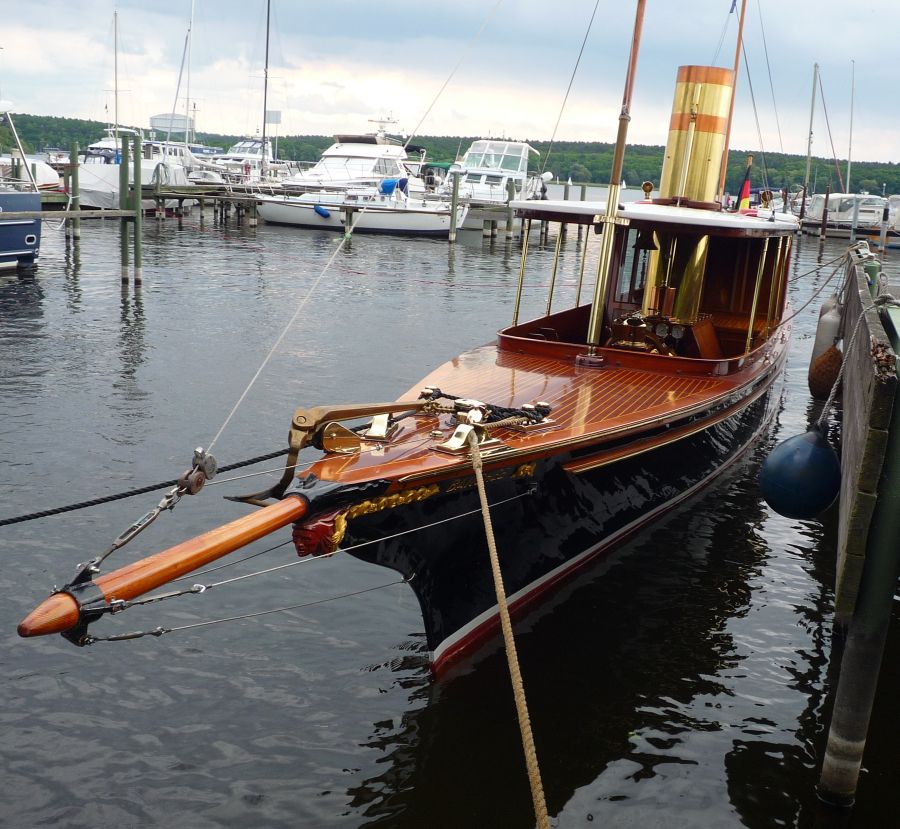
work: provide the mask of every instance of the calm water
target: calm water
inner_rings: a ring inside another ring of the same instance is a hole
[[[10,827],[531,827],[533,818],[504,656],[496,649],[447,682],[433,683],[427,668],[418,608],[409,588],[395,585],[316,606],[133,641],[77,649],[58,637],[20,641],[14,627],[39,599],[158,500],[155,494],[0,529],[2,563],[0,751],[5,774],[0,821]],[[339,242],[335,235],[276,228],[223,229],[194,217],[145,227],[143,288],[120,287],[116,223],[86,223],[78,254],[47,228],[40,268],[32,275],[0,278],[0,518],[52,507],[177,477],[198,445],[208,445],[294,313],[300,313],[214,447],[222,465],[282,447],[295,406],[395,398],[448,357],[483,342],[510,319],[519,250],[475,236],[457,243],[357,237],[319,278]],[[520,656],[550,812],[559,827],[878,827],[896,825],[899,673],[885,670],[855,810],[842,823],[824,819],[813,796],[825,736],[836,515],[801,523],[776,516],[761,502],[755,478],[761,459],[775,441],[802,431],[819,412],[809,401],[805,377],[818,299],[796,328],[782,407],[769,438],[725,479],[568,585],[518,627]],[[94,630],[104,633],[177,626],[312,601],[393,582],[394,576],[340,555],[104,620]],[[110,569],[246,512],[219,496],[264,488],[264,478],[214,486],[180,504],[109,561]],[[536,250],[526,295],[526,317],[543,310],[550,250]],[[794,274],[840,255],[841,243],[798,238]],[[579,239],[570,231],[558,291],[561,304],[573,297]],[[290,544],[206,581],[295,560]],[[803,304],[831,268],[793,283],[794,305]],[[896,612],[887,664],[900,660],[900,617]],[[285,542],[285,532],[254,551]]]

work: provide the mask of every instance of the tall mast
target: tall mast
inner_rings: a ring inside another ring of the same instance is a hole
[[[262,138],[262,150],[261,171],[265,169],[266,159],[266,131],[267,109],[267,95],[268,77],[269,55],[270,17],[271,4],[271,0],[267,0],[266,31],[264,78],[263,113]]]
[[[733,82],[734,86],[729,107],[729,112],[726,127],[718,190],[718,201],[721,202],[724,191],[727,170],[730,136],[734,107],[742,46],[742,37],[746,8],[746,0],[742,0],[738,28],[733,70]]]
[[[117,34],[118,30],[117,17],[117,10],[114,10],[114,135],[118,146],[119,125],[118,108],[118,53]]]
[[[192,30],[194,20],[195,2],[191,0],[191,12],[188,30],[187,55],[187,70],[186,87],[185,110],[186,117],[184,138],[185,148],[189,146],[189,133],[193,131],[194,124],[191,120],[190,109],[190,86],[191,64]]]
[[[854,104],[855,80],[855,61],[851,59],[851,90],[850,113],[849,141],[848,150],[847,170],[846,179],[846,192],[851,193],[850,181],[851,173],[851,156],[852,148],[853,126]]]
[[[588,359],[593,358],[600,343],[605,298],[612,261],[613,246],[621,185],[628,126],[630,119],[630,109],[644,14],[645,0],[638,0],[633,36],[619,121],[617,139],[613,160],[607,197],[606,213],[601,219],[604,225],[601,237],[601,244],[597,278],[588,327]]]
[[[800,219],[802,220],[805,215],[805,208],[808,191],[811,163],[811,149],[813,138],[813,125],[814,109],[818,77],[818,64],[814,62],[814,68],[811,103],[806,164],[803,188],[803,195],[801,204]]]

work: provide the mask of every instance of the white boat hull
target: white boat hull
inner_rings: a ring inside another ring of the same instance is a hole
[[[263,197],[259,198],[257,208],[259,217],[270,223],[342,231],[346,229],[348,214],[354,231],[411,235],[449,236],[451,222],[451,210],[449,204],[442,202],[429,202],[421,200],[401,202],[391,197],[358,200],[321,198],[310,196]],[[464,204],[457,207],[457,228],[461,228],[465,220],[467,208]]]

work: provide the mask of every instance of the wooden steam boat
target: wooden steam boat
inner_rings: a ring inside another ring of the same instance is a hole
[[[609,203],[525,201],[514,204],[527,230],[532,220],[589,224],[599,233],[599,270],[592,302],[551,313],[523,323],[518,321],[525,253],[512,323],[493,343],[469,350],[434,371],[397,403],[298,409],[291,424],[288,463],[279,485],[244,499],[263,508],[232,523],[119,570],[100,576],[96,562],[85,566],[74,581],[42,603],[18,627],[23,637],[60,632],[80,645],[91,641],[88,625],[136,598],[289,523],[300,555],[322,555],[342,548],[357,558],[401,573],[418,598],[434,667],[438,671],[496,630],[498,609],[478,495],[473,440],[477,447],[510,608],[520,609],[561,578],[694,493],[735,460],[764,427],[772,412],[791,334],[785,294],[795,218],[787,214],[725,212],[716,201],[734,78],[730,69],[689,66],[680,69],[659,198],[618,206],[619,186],[611,186]],[[620,181],[631,85],[628,80],[612,181]],[[200,487],[206,470],[202,456],[182,485],[186,492]],[[322,456],[295,474],[299,450],[313,445]]]

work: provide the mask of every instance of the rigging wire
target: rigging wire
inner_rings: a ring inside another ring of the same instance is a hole
[[[832,154],[839,183],[841,192],[845,191],[843,181],[838,162],[830,126],[822,81],[822,74],[820,69],[818,76],[819,89],[826,126],[832,150]]]
[[[111,642],[128,640],[151,636],[159,637],[165,634],[213,625],[221,623],[241,620],[318,605],[345,598],[353,597],[401,584],[407,584],[412,580],[413,576],[408,579],[400,579],[387,583],[322,599],[229,617],[214,619],[175,627],[167,628],[160,626],[152,630],[103,637],[85,636],[84,645],[91,645],[97,642],[106,641]]]
[[[484,19],[479,29],[467,45],[456,64],[453,68],[411,133],[407,138],[403,145],[405,149],[414,136],[418,134],[419,129],[458,70],[464,60],[468,55],[474,45],[480,37],[492,17],[503,0],[497,0]]]
[[[735,10],[734,3],[731,8],[726,14],[724,23],[720,35],[718,44],[712,59],[709,65],[715,65],[721,51],[727,32],[728,27],[731,17]]]
[[[762,13],[760,5],[760,0],[757,0],[757,5],[765,57],[774,112],[779,143],[780,152],[784,154],[784,150],[778,114],[773,81],[770,61],[768,52]]]
[[[559,125],[568,100],[581,59],[598,9],[600,0],[596,0],[594,8],[583,39],[568,85],[551,137],[547,150],[544,156],[540,170],[540,175],[543,175],[550,157]]]
[[[747,79],[747,83],[750,94],[760,149],[760,154],[762,158],[764,189],[769,190],[768,173],[763,138],[760,124],[758,111],[750,75],[749,63],[745,47],[742,41],[741,47]]]
[[[350,237],[351,231],[346,233],[337,246],[320,273],[313,282],[291,317],[283,328],[280,334],[262,361],[259,367],[241,394],[205,451],[210,452],[220,437],[256,381],[260,376],[292,326],[329,270],[334,261]],[[365,211],[361,211],[357,218],[358,222]]]

